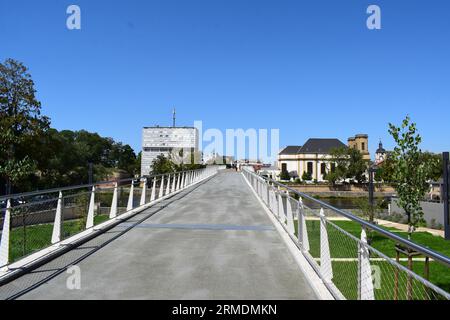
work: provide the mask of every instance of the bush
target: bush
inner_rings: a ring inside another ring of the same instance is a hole
[[[282,171],[280,175],[280,180],[290,180],[289,172],[287,171]]]
[[[302,180],[307,181],[311,181],[312,179],[312,174],[306,171],[305,171],[302,176]]]

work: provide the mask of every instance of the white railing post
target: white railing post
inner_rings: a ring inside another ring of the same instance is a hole
[[[265,182],[264,185],[264,200],[265,200],[267,205],[269,205],[269,186],[267,182]]]
[[[308,235],[306,222],[306,218],[302,198],[300,198],[298,202],[297,220],[298,226],[298,239],[302,249],[309,252],[310,248]]]
[[[162,198],[164,195],[164,176],[165,175],[161,176],[161,181],[160,185],[158,198]]]
[[[146,200],[147,181],[147,178],[144,178],[143,185],[142,189],[140,202],[140,206],[144,205]]]
[[[269,193],[270,191],[270,207],[273,214],[275,215],[277,214],[276,207],[277,206],[276,201],[276,197],[274,189],[271,186]]]
[[[171,182],[171,176],[169,173],[167,180],[166,193],[165,191],[166,195],[167,195],[171,193],[170,189],[171,185],[170,186]]]
[[[329,245],[327,230],[327,225],[326,218],[324,214],[323,208],[321,208],[320,213],[320,271],[322,275],[326,281],[331,282],[333,278],[333,275],[331,259]]]
[[[176,173],[174,173],[173,177],[172,188],[172,192],[175,192],[176,190]]]
[[[116,217],[117,216],[118,200],[118,184],[116,181],[114,187],[112,200],[109,217],[111,219]]]
[[[86,223],[86,229],[92,228],[94,225],[94,218],[95,200],[95,186],[93,186],[92,189],[91,193],[89,206],[87,218]]]
[[[373,280],[372,277],[372,271],[370,263],[370,254],[367,245],[367,238],[366,233],[364,229],[362,229],[361,236],[361,241],[358,245],[358,298],[361,300],[375,300]]]
[[[278,211],[277,213],[279,218],[284,225],[285,222],[285,215],[284,210],[283,201],[281,193],[281,190],[279,190],[278,193]]]
[[[10,226],[11,208],[11,204],[10,200],[7,200],[7,204],[4,216],[4,219],[2,231],[0,247],[0,261],[1,271],[7,271],[8,269],[9,257],[9,250],[10,230]]]
[[[156,194],[156,182],[157,178],[155,177],[153,177],[153,182],[152,189],[151,193],[150,202],[153,202],[155,200]]]
[[[131,183],[129,195],[128,199],[127,208],[126,210],[129,211],[133,209],[133,205],[134,189],[134,180],[132,180]]]
[[[184,171],[182,174],[181,186],[182,190],[185,186],[185,178],[186,174]]]
[[[178,175],[176,188],[177,192],[180,188],[181,180],[181,174],[179,173]]]
[[[286,213],[287,227],[288,231],[291,235],[295,235],[295,228],[294,224],[293,217],[292,207],[288,191],[286,191],[287,195],[286,200]]]
[[[53,244],[57,243],[61,241],[61,232],[62,212],[62,193],[60,190],[57,202],[57,206],[55,216],[53,229],[52,234],[51,243]]]

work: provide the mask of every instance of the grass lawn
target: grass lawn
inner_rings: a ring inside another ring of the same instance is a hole
[[[357,261],[333,261],[332,263],[334,274],[333,282],[348,299],[355,299],[357,294]],[[329,242],[331,258],[357,258],[357,253],[358,249],[357,242],[345,235],[333,226],[327,223],[327,230]],[[372,261],[372,265],[379,265],[381,273],[381,289],[376,290],[376,297],[382,299],[389,299],[394,297],[394,274],[396,269],[387,262],[379,261]],[[427,232],[415,232],[412,237],[413,241],[434,250],[449,256],[450,254],[450,243],[441,237],[433,235]],[[437,262],[430,262],[430,272],[429,281],[450,293],[450,269]],[[307,220],[308,237],[310,245],[310,254],[315,258],[320,258],[320,221],[316,220]],[[395,242],[379,234],[373,234],[371,244],[374,248],[388,256],[395,259],[396,255],[395,246]],[[361,234],[361,227],[358,223],[351,221],[331,221],[336,225],[359,239]],[[406,299],[406,277],[404,272],[399,272],[399,287],[398,294],[399,299]],[[413,281],[413,298],[423,298],[425,295],[424,289],[418,281]],[[419,275],[424,276],[424,269],[425,263],[420,261],[413,262],[413,271]],[[391,228],[386,228],[402,237],[407,238],[407,233]],[[399,262],[404,266],[408,265],[406,261]],[[296,233],[297,235],[297,223],[295,223]]]
[[[30,225],[31,226],[12,228],[10,235],[10,247],[9,258],[10,262],[14,262],[30,254],[45,248],[51,245],[51,240],[53,229],[53,223],[48,224]],[[77,219],[63,222],[62,229],[62,239],[65,239],[78,233],[85,230],[85,219]],[[109,219],[108,215],[104,214],[94,216],[94,225],[97,225]]]

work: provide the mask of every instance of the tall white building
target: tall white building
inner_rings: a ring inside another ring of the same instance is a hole
[[[162,154],[166,156],[173,155],[172,150],[180,150],[182,149],[191,152],[198,152],[199,138],[198,129],[194,127],[163,127],[157,126],[155,127],[144,127],[142,137],[142,149],[141,172],[141,176],[149,175],[151,172],[151,166],[153,161],[158,155]],[[180,159],[172,159],[176,161]]]

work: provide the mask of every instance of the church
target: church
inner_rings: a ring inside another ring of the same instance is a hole
[[[310,173],[312,179],[320,182],[325,181],[324,176],[326,173],[334,170],[335,163],[331,161],[330,151],[336,148],[345,147],[356,148],[361,152],[365,160],[370,161],[370,154],[368,150],[368,134],[358,134],[349,138],[346,145],[338,139],[334,138],[310,138],[301,146],[286,146],[278,155],[278,170],[283,171],[287,171],[292,178],[301,178],[304,172]]]

